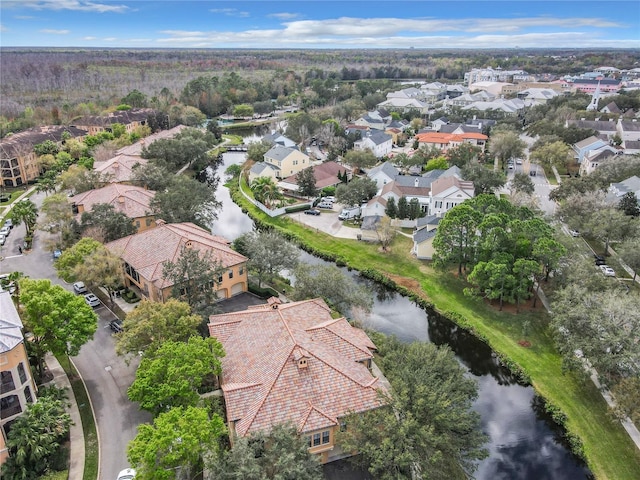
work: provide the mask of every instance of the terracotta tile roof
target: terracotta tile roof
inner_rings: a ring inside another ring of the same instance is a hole
[[[483,134],[475,132],[471,132],[459,134],[431,132],[417,134],[415,138],[421,143],[440,143],[461,142],[467,139],[488,140],[487,136]]]
[[[157,227],[107,243],[106,247],[132,266],[143,277],[161,289],[173,285],[171,280],[162,278],[163,264],[168,261],[176,261],[180,254],[181,247],[191,241],[192,247],[202,253],[210,251],[214,259],[221,263],[225,268],[245,262],[247,258],[231,249],[228,240],[222,237],[213,235],[207,231],[191,223],[184,223],[168,224],[160,223]]]
[[[149,161],[139,156],[123,155],[118,155],[104,162],[99,162],[94,165],[95,170],[102,173],[111,175],[111,181],[116,182],[124,182],[131,181],[133,177],[133,167],[138,164],[143,165]]]
[[[320,189],[340,183],[342,181],[337,177],[338,173],[342,174],[346,173],[349,169],[333,161],[329,161],[318,165],[312,166],[313,173],[316,180],[315,187]],[[284,179],[283,182],[289,183],[297,185],[297,173]]]
[[[267,430],[277,423],[292,421],[301,433],[337,425],[339,418],[349,413],[369,410],[380,405],[377,389],[384,388],[380,383],[359,360],[370,359],[375,346],[364,332],[351,326],[344,318],[334,320],[327,305],[320,299],[285,304],[272,304],[237,312],[210,316],[209,334],[219,339],[225,348],[226,355],[222,360],[222,389],[224,393],[228,420],[235,421],[236,434],[243,436],[258,430]],[[301,368],[297,363],[304,357],[308,366]]]
[[[83,206],[85,211],[90,211],[95,204],[110,204],[114,206],[115,210],[122,213],[131,218],[137,218],[146,216],[150,214],[150,204],[156,192],[139,187],[115,183],[111,183],[102,188],[84,192],[68,199],[70,203]]]

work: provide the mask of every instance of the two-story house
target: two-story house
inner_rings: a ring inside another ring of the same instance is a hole
[[[444,153],[449,149],[457,146],[463,143],[469,143],[480,148],[484,151],[488,136],[478,132],[458,133],[425,132],[427,133],[418,133],[415,138],[418,142],[419,146],[434,147],[438,148]]]
[[[390,134],[380,131],[374,131],[372,132],[368,132],[359,140],[354,143],[354,150],[371,150],[377,158],[381,158],[389,154],[393,147],[393,138]]]
[[[213,235],[209,232],[191,223],[168,224],[161,220],[156,220],[156,227],[107,243],[106,247],[123,261],[123,274],[125,285],[138,291],[143,297],[155,302],[163,302],[173,296],[173,280],[163,277],[163,267],[166,262],[177,262],[183,248],[196,249],[201,255],[210,254],[213,260],[226,270],[216,278],[212,278],[207,286],[201,287],[214,289],[218,298],[223,299],[248,291],[247,258],[231,249],[228,240],[222,237]]]
[[[278,179],[282,179],[297,173],[311,165],[311,161],[308,155],[295,148],[286,147],[276,144],[264,154],[263,160],[265,164],[269,164],[275,172]]]
[[[268,304],[251,307],[243,311],[210,316],[209,333],[221,342],[225,351],[222,363],[221,388],[224,396],[229,436],[232,443],[239,437],[245,437],[257,431],[268,431],[275,425],[289,422],[296,426],[299,435],[307,439],[310,453],[317,454],[322,464],[348,456],[353,452],[343,452],[336,444],[336,434],[344,425],[345,416],[381,407],[380,391],[387,392],[386,381],[373,375],[373,353],[376,347],[363,330],[354,327],[344,318],[333,318],[330,309],[322,299],[316,299],[283,304],[273,297]]]
[[[131,219],[138,232],[140,232],[156,226],[155,217],[151,212],[151,202],[156,192],[135,186],[115,183],[111,183],[101,188],[87,191],[68,198],[74,213],[81,217],[83,212],[90,212],[95,204],[109,204],[113,206],[116,211],[122,213]]]
[[[146,125],[150,116],[156,114],[156,110],[149,108],[137,108],[139,109],[122,110],[111,112],[106,115],[91,115],[83,116],[74,120],[73,125],[74,126],[88,131],[90,135],[105,131],[111,131],[113,123],[123,124],[128,134],[132,132],[137,128]]]

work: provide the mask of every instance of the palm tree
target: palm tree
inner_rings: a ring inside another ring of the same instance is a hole
[[[282,197],[272,177],[258,177],[251,183],[251,189],[253,192],[256,199],[265,205],[269,207],[272,201],[280,199]]]
[[[16,226],[24,222],[26,227],[26,235],[31,236],[37,221],[38,210],[34,202],[28,199],[24,199],[24,200],[17,202],[13,207],[10,214],[11,219]]]

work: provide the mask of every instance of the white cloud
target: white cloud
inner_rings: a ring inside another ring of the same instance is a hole
[[[297,13],[280,12],[282,13],[278,13],[268,14],[267,17],[276,18],[282,20],[293,20],[300,17],[301,15]]]
[[[25,15],[17,15],[13,18],[20,20],[31,20],[36,18],[37,17]]]
[[[579,45],[583,48],[603,47],[607,48],[629,48],[637,45],[637,39],[604,40],[593,30],[586,31],[530,32],[521,33],[510,31],[503,33],[465,34],[458,31],[436,34],[429,32],[423,35],[408,35],[393,29],[385,34],[372,33],[354,26],[349,34],[328,33],[324,31],[309,33],[287,28],[281,29],[248,30],[239,32],[221,31],[212,31],[208,32],[171,30],[160,32],[168,37],[156,39],[159,44],[179,44],[182,48],[195,47],[203,48],[210,47],[252,48],[257,45],[276,48],[316,47],[325,48],[504,48],[568,47]]]
[[[246,11],[241,11],[237,9],[233,8],[217,8],[208,10],[212,13],[219,13],[224,15],[238,17],[245,18],[250,16],[250,13]]]
[[[71,30],[61,29],[40,29],[39,32],[47,34],[64,35],[69,34]]]
[[[5,32],[9,30],[2,24],[0,24],[0,32]]]
[[[130,10],[129,6],[94,2],[86,0],[23,0],[19,1],[12,0],[3,2],[3,6],[7,8],[18,7],[39,10],[69,10],[104,13],[106,12],[115,13],[121,13]]]
[[[82,38],[84,39],[83,40],[95,40],[98,38],[94,36],[86,36]]]
[[[102,39],[104,40],[102,41],[110,42],[114,42],[118,40],[118,38],[116,37],[107,37]]]

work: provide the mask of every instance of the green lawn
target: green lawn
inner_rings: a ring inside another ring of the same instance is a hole
[[[397,235],[389,254],[380,254],[378,245],[343,239],[339,241],[324,233],[307,230],[304,226],[284,218],[271,218],[241,198],[242,205],[254,219],[287,230],[299,241],[321,252],[335,255],[357,270],[376,269],[433,303],[437,311],[446,314],[484,338],[498,354],[517,365],[529,377],[534,388],[556,410],[560,410],[566,417],[565,425],[571,442],[580,450],[579,443],[591,470],[598,479],[637,480],[640,469],[640,453],[619,423],[611,420],[605,401],[591,382],[584,382],[575,373],[563,373],[560,358],[547,327],[547,315],[525,311],[518,314],[501,312],[480,300],[467,297],[462,292],[465,284],[450,273],[435,271],[427,264],[410,256],[411,239]],[[522,322],[529,320],[530,330],[526,338],[522,335]],[[526,349],[517,342],[524,339],[532,344]]]

